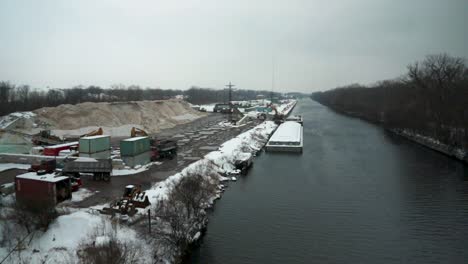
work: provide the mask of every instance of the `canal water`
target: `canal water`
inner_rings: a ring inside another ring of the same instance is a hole
[[[302,100],[294,111],[304,116],[304,151],[302,155],[294,155],[263,153],[257,158],[250,174],[231,184],[211,214],[207,232],[200,245],[191,256],[189,263],[229,264],[272,263],[468,263],[468,170],[464,165],[445,156],[387,133],[380,128],[361,120],[340,115],[310,100]]]

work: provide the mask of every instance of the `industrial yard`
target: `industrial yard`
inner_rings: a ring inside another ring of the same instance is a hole
[[[124,108],[118,111],[112,103],[81,104],[79,109],[72,106],[39,109],[33,112],[11,114],[1,119],[2,130],[1,137],[21,139],[18,144],[29,147],[29,154],[22,150],[15,153],[0,153],[0,187],[2,205],[18,207],[33,212],[58,212],[58,219],[50,223],[55,225],[67,217],[77,218],[87,223],[98,218],[105,222],[118,219],[128,232],[146,233],[147,223],[143,221],[145,212],[162,210],[161,206],[186,179],[202,177],[197,184],[212,182],[213,188],[206,195],[206,204],[197,211],[211,206],[226,186],[223,181],[235,181],[238,175],[245,174],[252,163],[253,155],[260,151],[276,128],[293,109],[296,101],[277,102],[275,106],[269,102],[249,108],[255,110],[247,112],[243,109],[227,110],[218,106],[212,107],[222,109],[207,112],[180,100],[117,103]],[[193,240],[206,223],[205,217],[195,217],[194,229],[185,231],[188,240]],[[166,244],[167,249],[156,254],[166,260],[178,257],[179,251]],[[0,253],[9,257],[19,246],[10,243],[10,247],[0,248]],[[46,237],[49,232],[67,232],[58,225],[51,230],[38,232],[37,236]],[[43,245],[41,254],[53,254],[48,241]],[[25,258],[31,258],[31,250],[38,250],[30,247],[24,249]],[[131,113],[128,117],[124,113],[129,106],[141,114]],[[17,233],[18,237],[30,235],[30,231]],[[15,223],[8,223],[5,228],[15,228]],[[0,211],[2,218],[9,215],[6,211]],[[105,111],[116,111],[106,118]],[[78,240],[68,250],[75,250]],[[148,123],[148,118],[154,121],[156,125]],[[157,213],[155,217],[163,217]]]

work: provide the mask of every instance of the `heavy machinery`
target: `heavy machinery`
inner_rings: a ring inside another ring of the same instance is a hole
[[[144,136],[148,136],[148,133],[142,129],[134,127],[132,127],[131,132],[131,137],[137,137]]]
[[[164,159],[173,159],[177,154],[177,150],[178,146],[176,141],[167,139],[154,139],[152,140],[151,141],[151,153],[152,151],[151,160],[154,161]]]
[[[32,136],[32,143],[36,145],[54,145],[62,143],[62,140],[58,137],[52,134],[50,130],[41,130],[40,132]]]
[[[30,168],[27,170],[30,172],[38,172],[42,171],[46,173],[52,173],[55,171],[56,167],[57,164],[55,159],[51,159],[47,160],[42,160],[38,163],[36,163],[32,164]]]
[[[226,104],[215,104],[214,109],[213,107],[213,112],[228,113],[232,112],[231,111],[231,106],[232,105],[224,103]]]
[[[150,137],[151,159],[153,161],[164,159],[173,159],[177,154],[177,143],[175,140],[167,139],[160,139],[153,137],[149,136],[147,132],[141,129],[134,127],[131,130],[131,137],[135,137],[146,136]]]
[[[276,106],[272,104],[269,104],[268,107],[270,107],[274,112],[273,120],[276,124],[280,124],[284,122],[285,116],[283,114],[279,113]]]
[[[109,207],[105,207],[99,211],[103,214],[113,215],[117,214],[132,216],[136,214],[138,207],[143,209],[150,205],[148,197],[144,191],[141,191],[141,186],[127,185],[125,188],[123,196],[110,204]]]
[[[65,138],[65,141],[78,141],[80,138],[85,137],[92,136],[103,135],[103,130],[100,126],[98,129],[91,131],[87,133],[83,134],[79,136],[70,136]]]
[[[103,129],[100,127],[97,129],[87,133],[80,136],[80,138],[82,137],[95,136],[99,135],[103,135]]]
[[[66,175],[70,175],[74,176],[79,177],[80,173],[93,173],[93,179],[96,180],[110,181],[110,178],[113,168],[111,159],[102,159],[84,158],[80,157],[80,158],[74,160],[70,159],[64,159],[64,167],[61,172]]]

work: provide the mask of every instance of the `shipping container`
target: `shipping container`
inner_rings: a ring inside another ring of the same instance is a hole
[[[81,152],[79,153],[79,157],[88,157],[98,159],[109,159],[111,156],[111,151],[109,150],[105,150],[107,151],[103,151],[91,153],[85,153]]]
[[[135,156],[148,151],[150,150],[150,141],[149,137],[133,137],[135,138],[131,138],[120,141],[120,150],[121,156]]]
[[[106,135],[101,135],[97,136],[93,136],[80,138],[79,143],[79,152],[82,153],[86,153],[90,154],[103,151],[110,150],[111,147],[110,142],[110,136]]]
[[[148,151],[134,156],[122,156],[122,159],[126,166],[133,167],[134,167],[138,165],[145,165],[151,162],[151,151]]]

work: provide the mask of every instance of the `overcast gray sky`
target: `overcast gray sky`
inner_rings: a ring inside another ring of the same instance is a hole
[[[0,79],[19,84],[29,84],[34,87],[69,87],[80,84],[104,86],[119,83],[163,88],[186,89],[193,85],[205,87],[221,88],[230,81],[245,89],[271,89],[272,61],[276,64],[276,90],[312,92],[355,82],[366,83],[396,77],[404,73],[406,65],[429,54],[445,52],[455,56],[468,57],[468,0],[339,0],[283,0],[279,1],[249,0],[166,0],[131,1],[107,0],[54,1],[50,0],[0,0]]]

